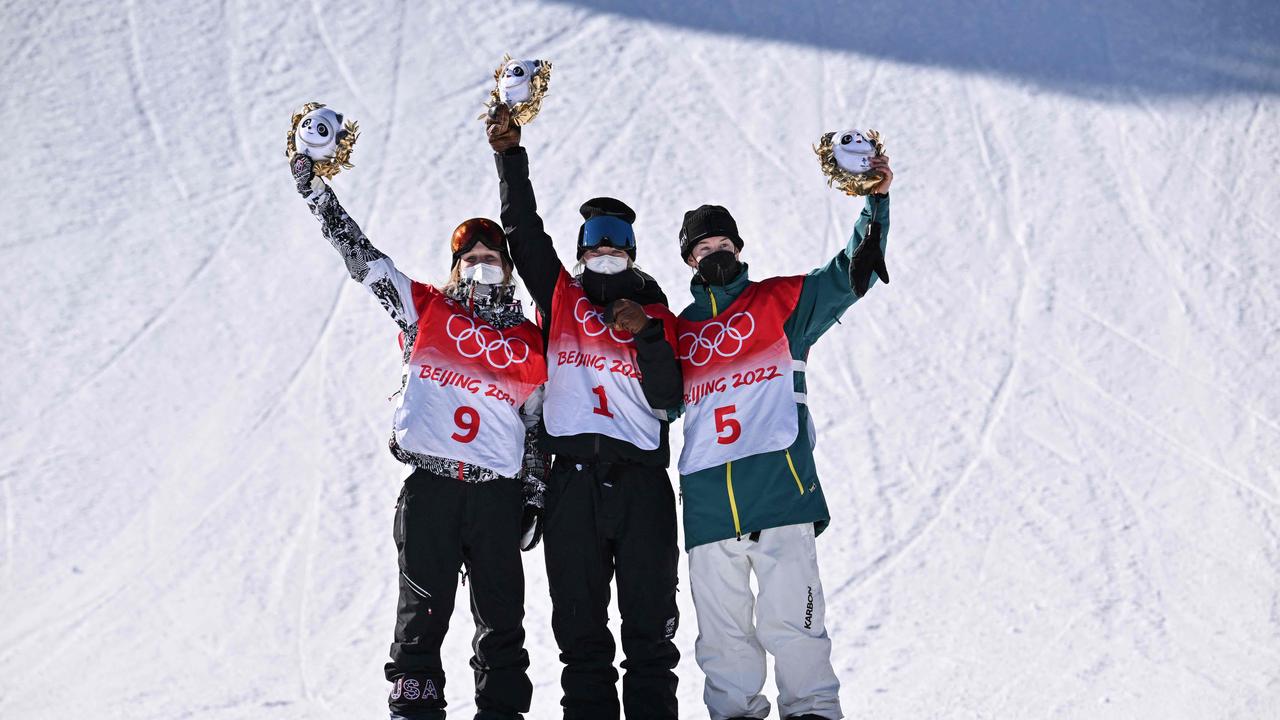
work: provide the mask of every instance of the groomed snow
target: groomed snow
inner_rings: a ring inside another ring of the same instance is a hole
[[[1275,174],[1280,157],[1280,11],[1274,2],[1092,2],[883,4],[623,2],[172,3],[9,0],[0,11],[5,229],[0,234],[0,716],[7,718],[384,718],[387,686],[381,675],[394,622],[396,559],[389,531],[403,468],[385,451],[399,364],[394,324],[346,272],[293,188],[282,151],[291,110],[307,100],[322,100],[362,123],[354,163],[333,185],[374,242],[415,278],[440,281],[448,268],[447,233],[464,217],[498,214],[497,178],[477,115],[502,52],[554,61],[551,97],[525,135],[541,209],[562,255],[571,253],[582,199],[612,193],[638,208],[639,261],[683,307],[688,273],[675,254],[681,213],[702,202],[724,203],[737,217],[754,277],[807,272],[841,247],[862,204],[826,187],[810,147],[822,132],[858,125],[883,131],[896,172],[887,286],[877,286],[820,343],[810,359],[810,397],[820,433],[818,459],[835,520],[818,544],[848,718],[1274,718],[1280,705],[1280,211]],[[538,720],[557,716],[559,669],[540,550],[526,555],[528,636]],[[470,618],[460,601],[447,644],[451,717],[471,717]],[[705,717],[688,592],[679,633],[682,718]]]

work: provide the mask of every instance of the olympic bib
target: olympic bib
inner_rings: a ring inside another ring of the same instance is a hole
[[[797,438],[798,426],[792,356],[783,325],[796,306],[804,277],[782,277],[751,284],[730,306],[715,317],[704,321],[677,320],[678,354],[682,364],[684,388],[684,445],[678,464],[679,473],[686,475],[752,455],[788,448]]]
[[[419,312],[418,330],[408,367],[408,380],[395,414],[395,434],[400,446],[412,452],[458,460],[494,470],[506,478],[518,475],[523,459],[525,428],[518,411],[530,394],[546,380],[545,356],[540,352],[541,336],[537,326],[527,321],[506,329],[495,328],[431,286],[414,283],[412,295]]]
[[[633,337],[627,332],[610,328],[604,322],[602,309],[592,304],[577,281],[562,269],[553,294],[547,353],[548,377],[543,416],[548,433],[556,437],[596,432],[629,443],[643,450],[656,450],[660,441],[661,423],[667,416],[651,409],[642,390]],[[644,305],[645,314],[663,320],[668,340],[674,346],[674,317],[664,305]]]

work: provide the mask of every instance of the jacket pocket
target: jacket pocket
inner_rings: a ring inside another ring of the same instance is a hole
[[[795,465],[791,457],[788,449],[784,450],[785,457],[788,467],[798,489],[800,495],[805,495],[805,490],[803,484],[800,478]]]

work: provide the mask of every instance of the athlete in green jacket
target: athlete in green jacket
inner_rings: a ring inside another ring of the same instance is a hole
[[[880,278],[888,281],[883,255],[889,230],[889,186],[893,179],[887,157],[876,157],[872,164],[887,176],[866,203],[847,245],[823,266],[803,276],[750,281],[746,264],[739,259],[743,244],[732,216],[723,207],[706,205],[686,213],[681,233],[681,256],[696,272],[690,286],[694,301],[680,315],[679,343],[685,381],[685,450],[680,461],[686,550],[690,552],[690,578],[699,627],[696,656],[707,678],[703,695],[713,720],[766,717],[770,704],[760,693],[765,677],[765,651],[774,654],[780,716],[795,720],[835,720],[842,717],[838,697],[839,682],[831,668],[814,540],[831,519],[813,459],[814,431],[806,401],[805,363],[811,346]],[[758,594],[751,594],[750,573],[757,574]]]

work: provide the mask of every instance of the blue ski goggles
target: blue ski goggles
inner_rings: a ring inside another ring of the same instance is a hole
[[[579,248],[595,248],[601,246],[607,246],[627,250],[634,250],[635,246],[634,232],[631,224],[617,217],[606,215],[597,215],[585,221],[580,231]]]

